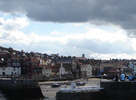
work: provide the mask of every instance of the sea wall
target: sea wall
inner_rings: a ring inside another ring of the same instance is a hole
[[[112,81],[110,82],[101,82],[100,84],[102,88],[103,86],[104,90],[104,95],[107,99],[108,100],[131,100],[132,98],[132,100],[136,99],[136,82],[116,82]]]
[[[135,100],[136,98],[136,82],[132,81],[127,82],[123,82],[107,81],[109,82],[105,81],[107,82],[102,82],[100,83],[100,87],[102,88],[104,88],[99,91],[94,91],[78,92],[60,92],[62,91],[57,92],[56,96],[56,100]]]
[[[40,88],[37,83],[32,81],[33,80],[0,80],[0,91],[5,95],[11,97],[19,97],[17,96],[24,97],[31,97],[29,98],[34,97],[34,98],[37,97],[42,97],[41,89]]]
[[[68,92],[70,93],[66,92],[68,93],[64,92],[57,92],[56,95],[56,100],[97,100],[104,99],[103,95],[103,91],[101,90],[99,91],[97,91],[93,92],[95,91],[91,92],[93,91],[79,92]]]

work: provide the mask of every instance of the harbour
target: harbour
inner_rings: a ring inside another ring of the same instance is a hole
[[[128,100],[136,98],[136,82],[134,81],[119,81],[117,82],[112,80],[102,79],[89,79],[85,86],[77,86],[72,89],[70,86],[65,87],[63,86],[58,88],[54,88],[50,87],[47,91],[44,91],[48,93],[47,94],[43,93],[46,95],[43,95],[48,97],[48,99],[54,100],[52,99],[59,100],[90,100],[121,100]],[[130,95],[131,93],[131,97]]]
[[[52,100],[56,100],[56,94],[62,87],[66,88],[66,84],[68,86],[70,86],[70,83],[73,81],[53,81],[41,82],[40,81],[39,86],[43,86],[41,85],[45,86],[40,88],[41,89],[39,92],[39,87],[37,88],[34,87],[38,85],[35,85],[33,84],[34,85],[32,89],[32,82],[30,80],[28,81],[24,80],[26,81],[24,82],[21,80],[9,80],[5,79],[7,80],[1,80],[0,83],[0,89],[1,93],[0,93],[2,98],[8,100],[6,99],[13,100],[19,99],[24,100],[45,100],[47,99]],[[52,87],[52,84],[57,84],[55,83],[63,85],[60,87]],[[42,94],[41,96],[41,93],[44,88],[45,88],[45,92],[48,92],[48,95],[47,95]],[[89,81],[92,82],[95,86],[96,84],[95,85],[96,82],[94,81]],[[97,79],[94,80],[98,81]],[[24,87],[21,86],[25,85],[24,86]],[[75,80],[78,81],[80,80]]]
[[[1,82],[0,83],[0,92],[1,96],[0,97],[3,99],[0,99],[1,100],[18,100],[16,99],[25,100],[65,100],[101,100],[128,100],[136,98],[136,81],[116,81],[104,79],[96,78],[89,78],[88,80],[78,79],[79,80],[67,81],[53,81],[39,82],[39,86],[36,90],[36,88],[30,88],[30,84],[27,88],[26,85],[23,89],[21,88],[20,90],[16,87],[19,82],[20,81],[16,82],[16,86],[14,85],[14,90],[12,85],[11,87],[11,83],[8,87],[9,81],[5,81]],[[71,87],[71,83],[76,83],[77,84],[75,87],[75,84]],[[6,87],[3,85],[3,89],[1,84],[5,84]],[[4,88],[6,88],[7,89],[5,91]],[[11,81],[9,82],[13,82],[14,81]],[[85,83],[85,84],[82,83],[86,82]],[[26,82],[29,83],[31,82]],[[6,84],[4,83],[8,83]],[[80,82],[80,86],[79,84]],[[29,90],[28,88],[29,86]],[[130,95],[131,93],[131,97]],[[38,95],[39,94],[41,95]]]
[[[93,78],[95,79],[88,79],[88,81],[86,80],[80,79],[72,81],[57,81],[53,82],[55,81],[45,82],[40,82],[41,89],[44,96],[46,97],[47,96],[49,98],[55,98],[56,96],[56,94],[60,89],[65,88],[63,89],[68,88],[69,88],[72,82],[78,83],[79,82],[85,82],[85,85],[88,86],[97,87],[95,86],[100,86],[100,79]],[[62,86],[56,87],[52,87],[53,84],[59,84]],[[81,87],[83,86],[79,86],[77,87]]]
[[[37,99],[44,100],[42,99],[55,100],[101,100],[121,100],[119,99],[129,100],[130,98],[135,98],[136,84],[136,73],[135,75],[136,60],[119,60],[115,59],[107,60],[87,59],[83,53],[81,57],[68,56],[68,57],[59,56],[58,54],[50,55],[39,53],[31,53],[33,52],[28,53],[21,51],[17,51],[10,48],[9,49],[1,48],[0,55],[0,90],[3,95],[10,100],[18,99],[18,97],[25,100],[25,98],[30,99]],[[128,94],[134,95],[130,97]]]

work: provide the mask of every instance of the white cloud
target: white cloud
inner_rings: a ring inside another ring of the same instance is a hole
[[[52,30],[52,32],[48,34],[41,34],[43,35],[33,32],[29,33],[25,33],[21,30],[31,24],[27,18],[28,17],[18,17],[5,19],[1,17],[0,20],[0,44],[4,46],[5,44],[9,46],[14,47],[18,49],[23,49],[29,51],[38,51],[48,53],[59,53],[63,55],[70,55],[79,56],[83,53],[85,53],[88,57],[103,58],[107,59],[110,58],[134,58],[136,54],[136,46],[135,48],[136,42],[136,38],[131,38],[127,36],[127,32],[120,27],[118,26],[111,25],[102,27],[103,26],[93,26],[87,23],[80,23],[80,25],[71,23],[72,26],[73,24],[73,27],[81,27],[86,30],[86,32],[74,33],[70,34],[66,32],[62,32],[58,30]]]
[[[136,59],[136,54],[132,54],[132,55],[124,53],[118,54],[113,53],[109,54],[102,54],[96,53],[92,53],[90,56],[90,58],[103,59],[104,59],[108,60],[113,58],[116,59]]]
[[[17,17],[9,19],[0,18],[0,22],[2,27],[5,29],[10,30],[14,30],[21,29],[25,27],[29,24],[27,20],[27,18],[23,17],[24,18],[20,17]]]

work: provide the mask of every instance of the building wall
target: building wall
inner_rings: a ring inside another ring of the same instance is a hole
[[[19,67],[0,67],[0,76],[13,76],[11,75],[16,76],[20,76],[21,74],[21,68]]]
[[[42,71],[42,75],[48,77],[50,77],[52,73],[51,69],[49,68],[43,68]]]
[[[81,65],[81,72],[83,76],[87,76],[88,77],[92,76],[92,66],[89,64],[83,64],[85,65]]]

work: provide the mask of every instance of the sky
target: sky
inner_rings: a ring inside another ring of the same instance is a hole
[[[136,1],[134,0],[74,0],[0,0],[0,46],[9,47],[19,50],[23,50],[26,52],[32,52],[30,51],[45,53],[50,54],[54,54],[58,53],[59,55],[68,56],[80,56],[84,53],[88,58],[103,59],[108,59],[112,58],[116,59],[136,59],[136,9],[135,4],[136,6]]]

